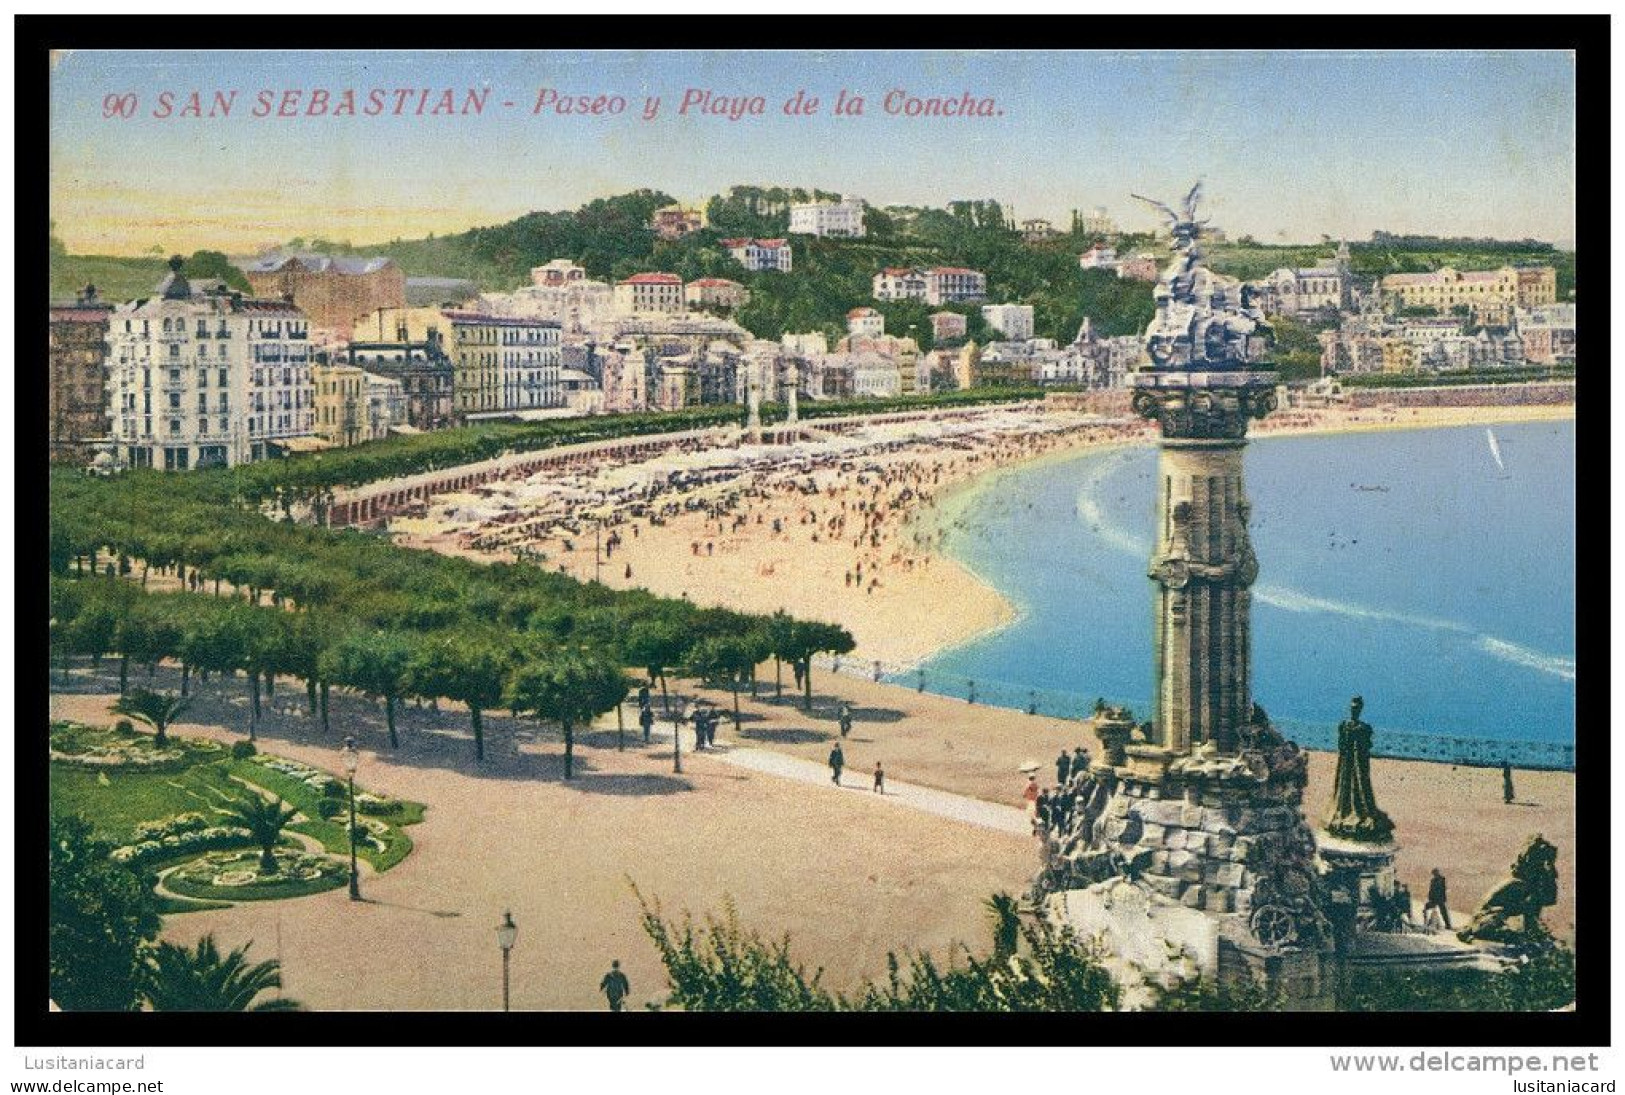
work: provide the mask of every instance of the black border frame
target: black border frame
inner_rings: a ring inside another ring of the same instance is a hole
[[[598,1013],[376,1012],[204,1015],[53,1013],[46,1011],[48,911],[36,897],[45,888],[48,761],[32,734],[16,733],[15,1044],[20,1047],[315,1045],[379,1046],[792,1044],[801,1045],[1176,1045],[1609,1046],[1611,833],[1609,827],[1608,632],[1591,617],[1576,654],[1589,671],[1577,693],[1577,825],[1576,946],[1580,964],[1576,1011],[1566,1013],[1272,1014],[995,1015],[734,1015],[723,1025],[677,1013],[620,1016],[608,1027]],[[513,49],[776,49],[790,39],[801,49],[850,49],[832,29],[785,17],[626,19],[607,32],[597,17],[432,16],[344,17],[207,16],[16,16],[15,74],[17,189],[17,284],[28,285],[48,251],[50,45],[55,41],[80,48],[229,49],[248,39],[265,49],[307,48],[316,39],[345,48],[394,49]],[[1603,346],[1579,437],[1591,496],[1606,493],[1608,478],[1609,265],[1605,260],[1609,230],[1609,19],[1605,16],[1456,16],[1445,17],[1091,16],[1060,37],[1086,49],[1573,50],[1576,58],[1576,228],[1589,242],[1583,265],[1592,299],[1606,302],[1588,321],[1588,340]],[[45,467],[46,419],[31,410],[45,401],[46,371],[28,367],[49,334],[43,302],[21,302],[16,325],[18,436],[17,572],[18,638],[14,726],[38,727],[48,720],[48,694],[21,687],[49,672],[38,623],[49,615],[44,570],[49,503],[38,479]],[[906,30],[909,48],[1056,49],[1063,17],[1033,16],[1043,28],[1012,32],[1010,23],[941,15],[916,18]],[[1577,558],[1592,604],[1608,603],[1608,536],[1576,537]]]

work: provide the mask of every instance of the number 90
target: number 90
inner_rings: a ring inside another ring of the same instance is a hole
[[[136,111],[138,104],[137,95],[128,93],[124,94],[111,93],[104,97],[102,108],[104,119],[116,118],[127,119],[133,116]]]

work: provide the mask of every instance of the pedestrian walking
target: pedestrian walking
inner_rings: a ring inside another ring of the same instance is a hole
[[[655,717],[651,706],[645,705],[640,707],[639,716],[639,723],[642,730],[644,742],[648,744],[651,740],[652,727],[655,721]]]
[[[630,992],[629,980],[621,970],[619,960],[612,960],[612,968],[601,981],[600,988],[607,998],[611,1012],[619,1012],[623,1010],[623,1002]]]
[[[1446,930],[1452,928],[1448,907],[1447,882],[1440,870],[1436,866],[1432,871],[1427,894],[1427,899],[1423,909],[1424,923],[1429,923],[1429,913],[1436,913]]]
[[[1057,756],[1056,765],[1057,786],[1065,786],[1070,772],[1071,758],[1064,750]]]
[[[853,724],[852,710],[849,702],[843,701],[840,707],[838,715],[838,724],[841,737],[845,739],[849,734]]]
[[[842,769],[845,765],[845,757],[838,741],[829,755],[828,763],[832,773],[832,782],[839,787]]]
[[[875,766],[873,784],[873,789],[875,793],[884,794],[885,776],[881,762],[877,761]]]
[[[976,688],[974,680],[967,680],[967,703],[974,705],[977,701],[977,697]]]
[[[1036,811],[1036,806],[1040,791],[1036,775],[1029,775],[1027,784],[1023,792],[1025,808],[1030,815],[1034,815]]]
[[[1515,795],[1512,770],[1509,762],[1503,760],[1502,771],[1503,795],[1505,804],[1512,804],[1515,800]]]

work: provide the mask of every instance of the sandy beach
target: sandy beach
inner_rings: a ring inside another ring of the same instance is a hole
[[[561,516],[537,522],[535,535],[502,535],[504,516],[488,521],[505,547],[481,547],[474,514],[525,507],[524,484],[437,499],[426,515],[391,520],[390,531],[400,543],[479,558],[516,559],[523,548],[539,565],[617,588],[634,588],[750,612],[784,611],[845,626],[857,642],[852,662],[901,669],[1007,623],[1016,613],[1007,600],[957,561],[940,553],[932,512],[957,492],[984,487],[992,471],[1112,446],[1155,443],[1154,427],[1138,420],[1102,422],[1065,412],[990,413],[986,429],[944,437],[927,430],[879,432],[868,445],[855,444],[808,472],[809,461],[794,452],[722,483],[704,482],[660,496],[671,512],[657,520],[620,518],[598,531],[566,516],[570,494],[553,500]],[[1573,418],[1573,406],[1491,408],[1415,408],[1351,411],[1336,409],[1280,412],[1254,427],[1254,436],[1379,431]],[[600,477],[613,482],[627,470],[615,467]],[[1052,432],[1032,432],[1043,421]]]

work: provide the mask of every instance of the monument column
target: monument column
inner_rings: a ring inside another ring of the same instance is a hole
[[[1236,750],[1240,729],[1250,721],[1250,589],[1258,570],[1247,532],[1249,506],[1245,491],[1242,458],[1248,419],[1266,414],[1274,402],[1274,374],[1262,370],[1224,373],[1147,372],[1136,375],[1136,411],[1159,422],[1163,436],[1159,463],[1156,542],[1147,572],[1155,584],[1153,744],[1178,754],[1210,742],[1224,753]]]

